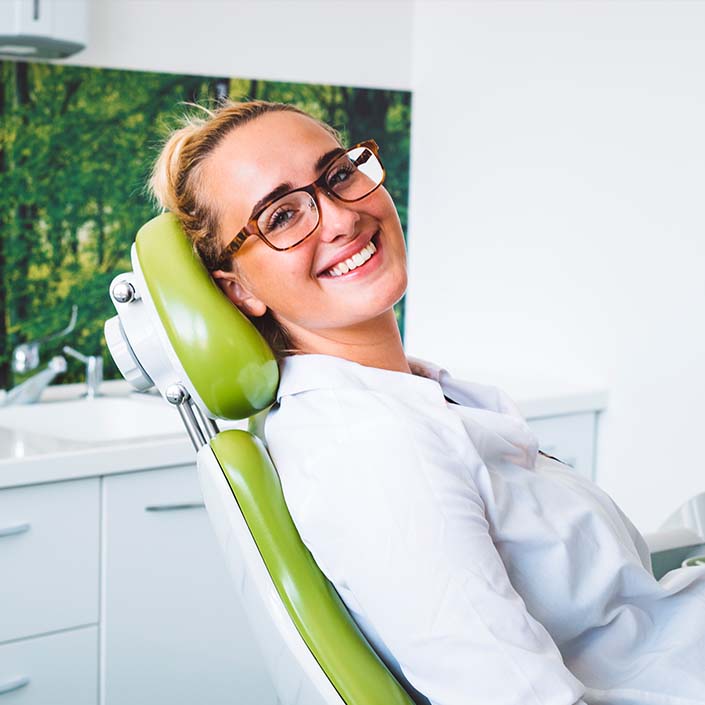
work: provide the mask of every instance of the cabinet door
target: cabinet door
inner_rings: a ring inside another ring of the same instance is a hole
[[[4,489],[0,491],[0,642],[98,622],[99,537],[99,479],[87,479]]]
[[[594,452],[596,429],[596,415],[593,411],[584,413],[570,414],[526,420],[539,441],[539,449],[547,454],[555,457],[573,467],[576,471],[594,481]]]
[[[153,705],[157,703],[192,705],[199,702],[211,705],[274,705],[277,699],[237,596],[202,503],[195,466],[110,476],[104,479],[104,527],[103,672],[103,705]]]
[[[5,705],[95,705],[98,701],[98,642],[97,627],[93,626],[40,637],[25,639],[0,646],[0,704]]]

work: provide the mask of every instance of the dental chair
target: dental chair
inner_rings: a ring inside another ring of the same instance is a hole
[[[155,385],[163,398],[177,408],[197,453],[198,473],[206,509],[234,579],[234,587],[250,620],[281,705],[413,705],[414,701],[373,650],[301,540],[286,507],[279,480],[263,441],[264,418],[275,397],[278,381],[278,367],[271,350],[250,321],[225,297],[206,271],[177,220],[166,212],[141,227],[131,251],[133,271],[115,277],[109,292],[118,314],[105,323],[105,338],[119,370],[136,390],[146,390]],[[249,419],[249,431],[238,429],[218,431],[216,420]]]

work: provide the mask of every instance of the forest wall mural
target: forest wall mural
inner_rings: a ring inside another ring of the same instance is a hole
[[[250,98],[292,102],[339,129],[348,144],[372,137],[379,143],[387,174],[386,186],[395,201],[406,233],[411,105],[409,92],[323,85],[271,82],[228,77],[181,75],[7,61],[0,62],[0,388],[7,388],[21,381],[10,368],[12,349],[20,343],[43,338],[67,326],[73,303],[78,306],[77,326],[67,338],[42,345],[40,369],[67,343],[85,354],[103,354],[106,379],[120,377],[103,341],[103,321],[114,314],[107,290],[114,275],[130,269],[129,248],[139,227],[158,212],[147,196],[145,185],[162,140],[186,109],[183,101],[213,105],[227,97],[237,100]],[[56,382],[83,381],[83,364],[68,358],[68,370]],[[403,300],[395,308],[403,334]]]

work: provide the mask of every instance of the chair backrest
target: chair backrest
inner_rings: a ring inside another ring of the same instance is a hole
[[[121,373],[141,390],[155,384],[166,400],[178,406],[198,454],[198,471],[206,507],[268,667],[282,705],[412,705],[413,701],[373,650],[298,535],[285,504],[278,476],[261,439],[243,430],[218,431],[213,419],[254,419],[260,423],[275,397],[279,371],[272,352],[248,319],[226,298],[206,271],[175,217],[168,213],[151,220],[139,232],[132,250],[133,271],[116,277],[111,286],[111,296],[119,315],[106,322],[106,339]]]

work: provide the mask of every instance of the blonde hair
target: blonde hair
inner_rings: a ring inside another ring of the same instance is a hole
[[[194,113],[185,115],[181,126],[169,135],[154,165],[149,183],[149,190],[159,206],[173,213],[179,220],[206,268],[210,271],[216,266],[221,247],[217,236],[219,228],[219,209],[206,196],[203,180],[203,166],[206,159],[231,131],[267,113],[290,112],[306,116],[319,124],[341,144],[340,134],[333,128],[292,104],[255,100],[244,102],[223,101],[214,110],[195,104],[188,104],[202,111],[205,115]],[[289,333],[276,319],[268,308],[263,316],[249,317],[271,347],[277,359],[299,352],[293,345]],[[230,263],[231,271],[237,271],[236,262],[234,257]]]

